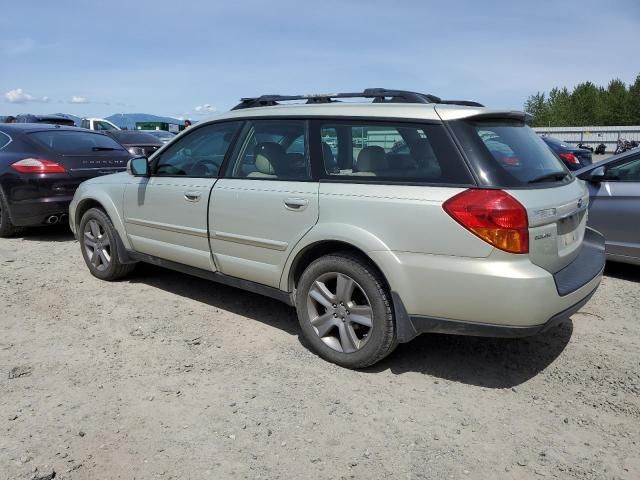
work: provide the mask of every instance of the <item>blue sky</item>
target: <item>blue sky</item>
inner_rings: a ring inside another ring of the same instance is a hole
[[[200,0],[87,2],[78,0],[40,1],[21,0],[3,3],[0,19],[0,114],[64,112],[82,116],[103,116],[123,112],[141,112],[198,119],[231,108],[240,97],[271,93],[300,93],[352,91],[370,87],[402,88],[426,92],[449,98],[473,99],[491,106],[521,109],[527,95],[559,85],[570,87],[587,79],[603,85],[616,76],[630,83],[640,71],[640,4],[637,0],[581,1],[401,1],[251,1],[221,2]]]

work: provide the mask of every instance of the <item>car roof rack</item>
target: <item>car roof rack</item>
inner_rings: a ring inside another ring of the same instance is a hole
[[[264,95],[257,97],[252,97],[242,98],[240,103],[231,110],[280,105],[278,102],[282,102],[298,100],[306,100],[306,104],[315,104],[334,103],[347,98],[371,98],[373,103],[409,103],[428,104],[433,103],[483,107],[483,105],[477,102],[461,100],[443,100],[434,95],[401,90],[395,90],[380,88],[368,88],[361,92],[326,94],[298,95]]]

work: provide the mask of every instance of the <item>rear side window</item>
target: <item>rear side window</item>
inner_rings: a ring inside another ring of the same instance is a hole
[[[93,152],[102,151],[125,150],[121,145],[111,138],[105,135],[80,131],[58,130],[50,130],[30,133],[29,137],[41,145],[60,154],[75,155],[89,154]]]
[[[472,183],[469,173],[446,134],[442,125],[422,125],[387,123],[335,122],[337,123],[322,123],[320,132],[325,173],[330,178],[377,182],[386,180],[390,181],[453,184],[468,184]]]
[[[562,163],[550,149],[548,145],[530,128],[520,121],[499,120],[459,120],[450,123],[455,134],[475,170],[481,185],[493,187],[520,187],[542,182],[569,182],[572,178]]]
[[[261,180],[307,180],[311,178],[309,157],[306,141],[307,122],[303,120],[257,120],[247,122],[236,154],[228,175],[233,178],[245,178]]]

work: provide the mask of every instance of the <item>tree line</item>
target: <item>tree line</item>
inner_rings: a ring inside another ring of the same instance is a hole
[[[613,126],[640,125],[640,73],[636,78],[634,83],[628,86],[619,79],[612,79],[606,88],[596,85],[589,81],[579,84],[570,92],[566,87],[554,88],[547,93],[541,92],[529,96],[524,106],[524,110],[533,116],[532,126],[540,127],[551,126]]]

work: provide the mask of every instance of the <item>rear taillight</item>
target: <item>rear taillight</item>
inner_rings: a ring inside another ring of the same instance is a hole
[[[560,153],[559,156],[571,164],[580,165],[580,163],[578,159],[574,154],[570,153]]]
[[[528,253],[529,249],[528,216],[525,207],[505,191],[495,190],[469,189],[455,196],[444,202],[443,208],[450,216],[464,227],[488,243],[502,250],[512,253]]]
[[[50,173],[64,173],[65,171],[64,167],[54,162],[43,159],[27,158],[11,164],[11,168],[21,173],[47,174]]]

